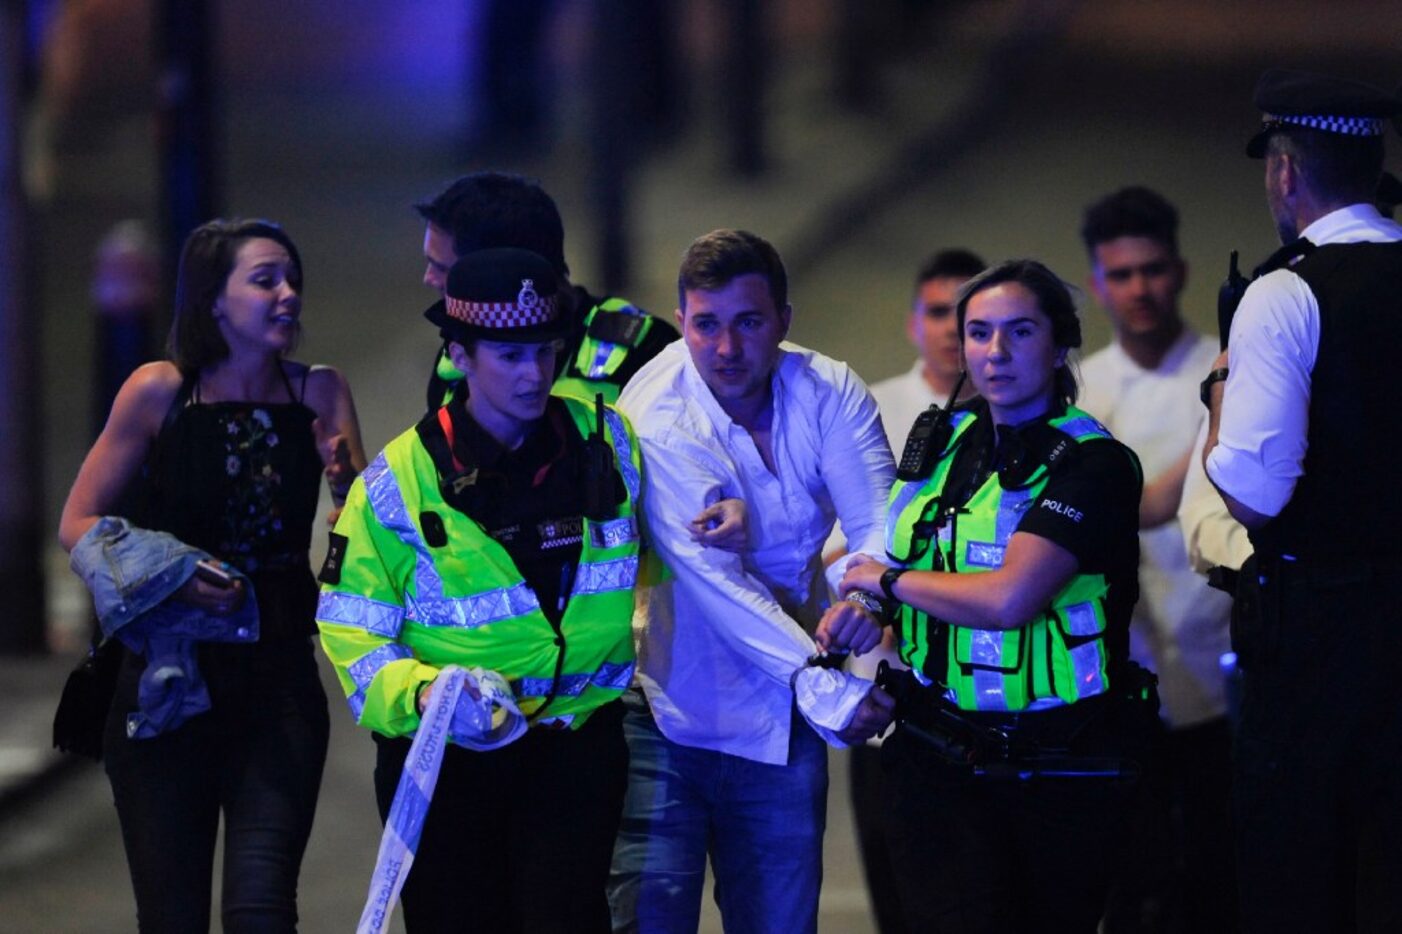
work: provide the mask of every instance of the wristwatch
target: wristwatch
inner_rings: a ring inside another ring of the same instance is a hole
[[[887,618],[886,610],[881,600],[877,597],[864,591],[852,590],[843,599],[861,606],[880,621],[884,622]]]
[[[1227,367],[1221,367],[1210,372],[1200,384],[1200,398],[1205,407],[1211,408],[1211,387],[1216,383],[1225,380],[1228,376],[1229,371]]]
[[[894,586],[898,578],[910,569],[898,567],[891,567],[884,571],[880,578],[880,586],[887,598],[898,603],[901,602],[894,592]]]

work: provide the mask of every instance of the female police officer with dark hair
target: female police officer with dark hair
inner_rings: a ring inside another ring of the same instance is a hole
[[[888,508],[887,550],[904,568],[869,561],[850,568],[841,586],[898,601],[902,657],[913,671],[888,674],[900,724],[886,747],[886,767],[893,772],[888,814],[893,864],[911,929],[947,931],[1095,931],[1112,878],[1135,772],[1141,766],[1140,743],[1154,714],[1151,682],[1128,660],[1127,628],[1137,592],[1137,510],[1142,480],[1135,456],[1074,403],[1077,386],[1066,357],[1081,341],[1074,305],[1066,286],[1042,264],[1023,259],[996,266],[965,284],[956,308],[967,370],[981,397],[945,413],[931,410],[915,425]]]
[[[616,410],[550,394],[566,323],[558,304],[562,290],[551,264],[532,252],[500,248],[466,254],[449,270],[445,297],[425,313],[444,337],[469,389],[390,442],[353,486],[332,539],[317,616],[324,645],[359,724],[375,732],[377,799],[392,834],[406,840],[422,818],[422,837],[402,894],[407,931],[608,931],[606,881],[623,801],[628,763],[619,698],[632,678],[634,656],[631,621],[640,542],[634,511],[640,488],[640,459],[632,430]],[[401,774],[412,774],[424,757],[410,757],[410,737],[435,721],[424,714],[453,684],[453,667],[471,671],[473,681],[459,696],[432,803],[401,827],[392,808]],[[488,698],[492,705],[476,722],[471,708]]]

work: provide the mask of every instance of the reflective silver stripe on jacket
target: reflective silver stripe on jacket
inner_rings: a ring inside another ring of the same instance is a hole
[[[388,663],[401,659],[412,658],[412,652],[406,647],[398,643],[388,643],[377,647],[347,666],[346,672],[361,691],[367,688],[377,673]]]
[[[571,592],[572,597],[588,595],[633,588],[637,577],[639,558],[636,554],[632,556],[593,563],[583,563],[578,566],[574,585]]]
[[[1068,650],[1077,689],[1077,697],[1086,697],[1103,692],[1106,688],[1101,669],[1101,649],[1102,641],[1097,639]],[[1067,618],[1070,634],[1074,636],[1096,636],[1102,631],[1093,602],[1084,602],[1066,607],[1063,611]]]
[[[967,541],[965,549],[965,563],[973,566],[993,568],[1000,568],[1004,561],[1006,546],[1032,500],[1030,490],[1002,490],[1000,494],[994,532],[995,542]]]
[[[356,690],[348,698],[348,704],[357,722],[365,704],[365,695],[376,674],[389,662],[413,657],[411,651],[406,647],[398,643],[388,643],[373,649],[347,667],[347,672],[356,686]]]
[[[415,583],[418,600],[431,600],[443,597],[442,582],[435,568],[428,548],[421,538],[405,505],[399,485],[382,451],[362,474],[369,503],[378,522],[385,528],[395,533],[403,543],[414,551],[416,556]]]
[[[405,612],[401,607],[354,594],[332,591],[323,591],[319,596],[316,618],[321,621],[355,627],[386,638],[398,638]]]
[[[997,516],[995,522],[997,544],[1002,547],[1006,546],[1012,534],[1016,531],[1018,524],[1032,501],[1031,490],[1005,490],[1001,492]]]
[[[977,700],[977,708],[981,710],[1007,710],[1007,701],[1004,688],[1004,676],[1002,672],[974,668],[972,677]],[[970,630],[970,662],[978,665],[1003,667],[1002,650],[1004,632],[992,630]]]
[[[375,675],[387,664],[393,661],[413,657],[409,649],[398,643],[388,643],[370,651],[347,667],[347,673],[356,685],[356,690],[346,699],[354,718],[358,723],[365,704],[365,695]]]
[[[605,416],[621,472],[631,500],[636,506],[640,493],[640,479],[638,471],[633,463],[631,444],[623,418],[614,409],[605,409]]]
[[[536,595],[524,581],[512,586],[464,597],[439,597],[430,600],[410,599],[408,618],[423,625],[470,629],[534,612],[540,609]]]
[[[897,527],[900,519],[912,501],[921,491],[924,485],[921,481],[908,481],[902,486],[888,508],[888,515],[886,537],[886,547],[888,554],[895,555],[895,537],[897,533]],[[907,553],[913,550],[914,532],[913,522],[911,535],[912,545]]]
[[[608,363],[615,350],[622,349],[626,354],[630,348],[626,345],[622,345],[596,339],[596,347],[593,359],[587,371],[588,377],[592,379],[601,379],[609,376]],[[605,309],[601,303],[592,311],[595,316],[602,314],[622,314],[638,316],[644,313],[630,303],[616,309]]]
[[[634,662],[620,663],[605,663],[593,674],[583,673],[561,675],[555,695],[574,697],[581,695],[590,685],[607,690],[625,690],[631,682],[634,670]],[[549,677],[532,677],[512,680],[511,685],[513,693],[518,697],[544,697],[550,694],[553,679]]]

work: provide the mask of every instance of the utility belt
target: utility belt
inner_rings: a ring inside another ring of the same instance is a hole
[[[1299,557],[1257,551],[1244,562],[1237,580],[1231,626],[1232,647],[1242,670],[1255,671],[1257,666],[1272,664],[1290,641],[1298,639],[1301,634],[1290,630],[1291,609],[1297,607],[1302,595],[1355,590],[1380,584],[1388,585],[1402,577],[1402,555],[1380,555],[1324,557],[1316,555]],[[1369,619],[1352,621],[1355,626],[1368,625]]]
[[[1088,734],[1114,733],[1116,719],[1132,725],[1138,718],[1124,714],[1142,713],[1146,727],[1157,712],[1156,676],[1135,665],[1127,665],[1128,671],[1113,683],[1130,683],[1118,690],[1063,706],[1033,711],[1007,712],[963,711],[944,698],[936,687],[923,686],[910,671],[893,669],[883,661],[879,666],[875,682],[895,700],[894,719],[908,735],[945,764],[971,776],[990,779],[1091,778],[1134,781],[1143,771],[1139,759],[1116,751],[1084,748],[1101,744],[1081,742]],[[1148,740],[1147,728],[1144,736],[1126,738]]]
[[[1256,554],[1256,571],[1263,579],[1263,585],[1274,579],[1282,585],[1329,587],[1356,585],[1379,579],[1391,581],[1402,575],[1402,555],[1366,555],[1322,557],[1317,555],[1297,556],[1285,554],[1273,555],[1259,550]]]

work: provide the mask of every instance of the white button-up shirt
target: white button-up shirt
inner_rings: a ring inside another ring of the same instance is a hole
[[[1260,277],[1248,287],[1232,325],[1229,344],[1229,373],[1225,385],[1217,445],[1207,458],[1207,471],[1216,486],[1261,515],[1277,516],[1290,499],[1302,471],[1307,442],[1311,376],[1318,348],[1320,329],[1318,302],[1304,280],[1287,268]],[[1402,226],[1385,218],[1371,204],[1354,204],[1327,214],[1302,230],[1300,235],[1315,244],[1402,241]]]
[[[1163,716],[1174,729],[1191,726],[1225,714],[1226,700],[1218,658],[1229,649],[1230,596],[1215,590],[1189,564],[1183,534],[1176,520],[1140,532],[1140,593],[1131,625],[1131,655],[1158,673]],[[1152,480],[1174,465],[1190,447],[1207,415],[1199,400],[1198,385],[1218,354],[1218,341],[1186,329],[1153,370],[1138,365],[1117,342],[1087,357],[1081,364],[1083,392],[1077,404],[1105,424],[1117,440],[1131,447],[1140,459],[1146,480]]]
[[[683,340],[668,346],[631,379],[618,401],[638,432],[645,468],[643,511],[650,542],[669,568],[673,578],[643,591],[635,624],[639,626],[638,676],[661,732],[675,742],[774,764],[786,764],[793,697],[789,678],[817,650],[811,634],[829,601],[828,586],[841,578],[847,560],[837,561],[824,577],[820,549],[840,516],[853,552],[883,558],[885,506],[895,467],[873,399],[862,381],[847,365],[786,342],[772,377],[774,473],[766,467],[750,434],[722,410],[692,362]],[[738,555],[692,542],[688,524],[705,506],[732,496],[747,503],[748,551]]]

